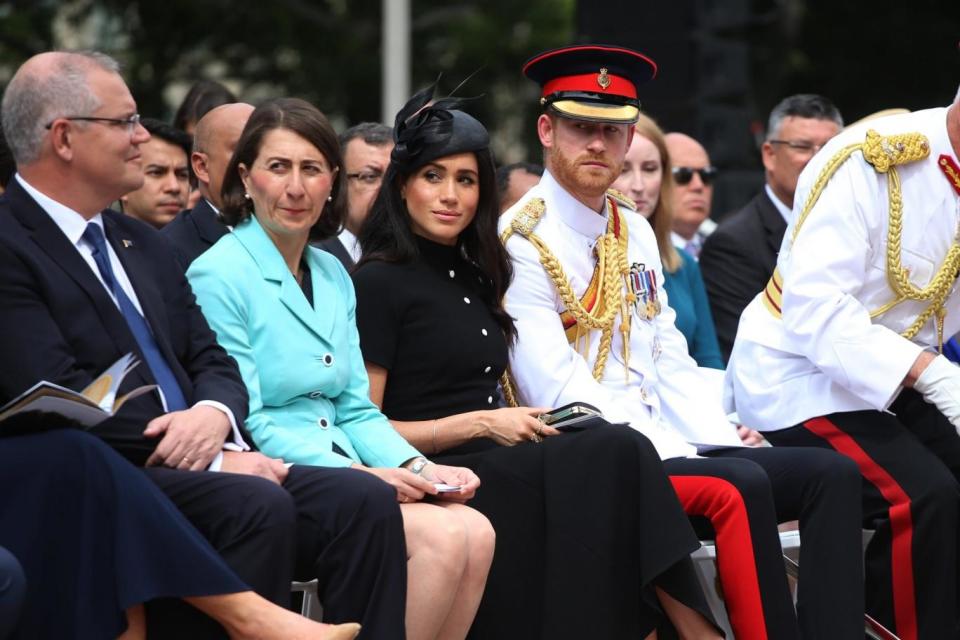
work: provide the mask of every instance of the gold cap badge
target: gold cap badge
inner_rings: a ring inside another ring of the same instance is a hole
[[[608,68],[601,68],[597,80],[598,85],[604,90],[608,88],[611,83],[611,81],[608,75]]]

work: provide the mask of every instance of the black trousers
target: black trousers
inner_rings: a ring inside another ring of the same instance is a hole
[[[688,514],[708,518],[715,535],[720,577],[733,630],[738,639],[768,638],[774,640],[793,638],[842,640],[863,638],[863,606],[859,494],[860,483],[856,466],[839,455],[813,448],[786,450],[764,447],[723,449],[710,452],[707,459],[671,459],[663,464]],[[799,519],[802,543],[800,564],[802,577],[798,595],[799,627],[790,599],[776,524]]]
[[[813,419],[788,429],[764,434],[775,445],[829,447],[855,461],[862,476],[863,527],[876,531],[866,551],[866,611],[896,633],[902,640],[960,638],[958,619],[958,526],[960,510],[960,438],[948,419],[913,390],[904,390],[893,404],[890,413],[871,411],[844,412]]]
[[[228,473],[188,472],[163,468],[148,468],[144,470],[223,557],[236,574],[262,596],[289,607],[291,579],[319,579],[318,592],[327,622],[359,621],[364,626],[360,638],[401,640],[405,637],[406,549],[402,520],[394,489],[374,476],[360,471],[293,465],[282,487],[258,477]],[[197,622],[196,615],[175,604],[166,604],[161,615],[148,609],[148,618],[161,626],[155,628],[151,621],[151,637],[210,637],[218,632]],[[184,631],[185,626],[196,630],[192,636]]]

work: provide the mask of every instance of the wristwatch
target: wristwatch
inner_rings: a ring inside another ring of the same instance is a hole
[[[407,469],[416,475],[420,475],[423,470],[429,462],[424,456],[419,456],[414,459],[412,463]]]

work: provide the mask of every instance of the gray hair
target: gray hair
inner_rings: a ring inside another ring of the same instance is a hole
[[[3,129],[8,145],[17,164],[28,164],[37,160],[48,125],[55,119],[67,116],[85,116],[93,113],[102,103],[89,87],[88,72],[95,68],[114,73],[119,73],[119,64],[112,58],[99,52],[64,52],[56,57],[52,69],[48,72],[38,72],[32,68],[25,71],[21,68],[10,81],[4,94],[0,107]]]
[[[351,141],[355,139],[360,139],[366,144],[377,147],[381,147],[393,144],[393,128],[382,123],[368,122],[363,122],[349,128],[342,133],[338,137],[341,150],[345,149],[346,145]]]
[[[769,118],[766,135],[766,140],[776,139],[780,134],[780,129],[786,117],[797,117],[801,118],[833,121],[839,128],[843,128],[843,119],[837,107],[828,99],[822,96],[814,94],[797,94],[784,99],[773,108]]]

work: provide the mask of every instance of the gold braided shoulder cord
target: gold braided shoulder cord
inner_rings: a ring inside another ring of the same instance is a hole
[[[896,165],[923,159],[929,155],[929,144],[923,134],[913,133],[885,137],[870,129],[864,143],[846,146],[829,160],[815,182],[801,212],[792,235],[793,241],[826,185],[841,165],[857,150],[861,150],[865,160],[871,164],[878,173],[886,173],[889,209],[886,261],[887,280],[894,295],[892,300],[870,314],[870,318],[875,318],[905,301],[929,301],[930,303],[901,335],[908,339],[914,338],[930,318],[935,315],[939,347],[942,352],[944,319],[946,314],[944,305],[960,265],[960,246],[956,237],[940,267],[925,287],[919,288],[909,281],[909,272],[902,264],[903,206],[901,184]]]
[[[601,337],[592,374],[597,381],[602,379],[612,342],[613,328],[618,314],[622,314],[621,330],[624,334],[623,348],[625,367],[625,372],[629,372],[629,334],[630,328],[629,301],[623,296],[622,283],[628,275],[627,248],[628,229],[625,218],[616,206],[612,204],[606,232],[599,240],[596,246],[601,286],[600,297],[593,313],[585,309],[572,287],[560,262],[545,243],[532,231],[543,212],[543,200],[534,200],[522,209],[517,218],[526,218],[519,222],[515,221],[501,233],[501,240],[504,244],[516,231],[530,241],[538,252],[541,264],[553,283],[565,307],[577,321],[578,330],[601,330]],[[516,392],[509,373],[505,372],[500,381],[505,398],[511,406],[517,406]],[[613,232],[616,217],[620,230],[619,239]],[[531,226],[529,217],[535,218]]]

